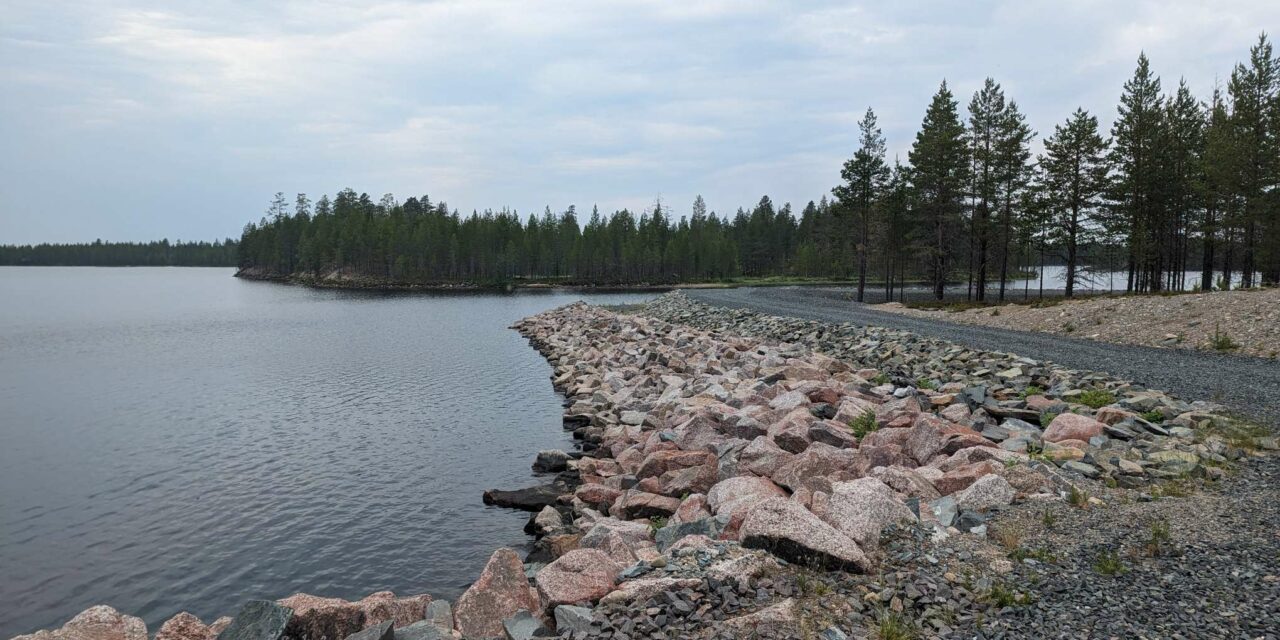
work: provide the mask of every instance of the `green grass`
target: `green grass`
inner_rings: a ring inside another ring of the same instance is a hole
[[[662,516],[654,516],[649,519],[649,526],[652,534],[656,535],[657,531],[665,527],[667,523],[667,518]]]
[[[1149,526],[1149,538],[1145,546],[1146,554],[1151,557],[1156,557],[1164,554],[1171,541],[1171,531],[1168,522],[1164,520],[1154,520]]]
[[[1046,529],[1052,530],[1057,522],[1057,517],[1048,509],[1044,509],[1042,516],[1042,523]]]
[[[1051,411],[1047,411],[1041,414],[1040,421],[1041,426],[1047,427],[1059,414]]]
[[[1033,385],[1028,385],[1020,394],[1021,398],[1025,399],[1030,396],[1039,395],[1044,393],[1044,390],[1037,386]]]
[[[1079,508],[1087,508],[1089,501],[1089,493],[1073,485],[1068,496],[1068,503]]]
[[[1143,419],[1154,424],[1161,424],[1164,420],[1164,416],[1159,410],[1154,410],[1143,413],[1141,416]]]
[[[876,431],[878,428],[875,412],[869,409],[859,416],[850,421],[849,426],[855,436],[860,439],[869,433]]]
[[[1220,352],[1227,352],[1237,350],[1242,346],[1237,343],[1227,334],[1220,332],[1218,325],[1215,325],[1214,335],[1210,338],[1209,346],[1213,349]]]
[[[1114,576],[1124,572],[1125,568],[1118,554],[1115,551],[1110,550],[1100,553],[1093,563],[1093,568],[1095,572],[1101,575]]]
[[[1092,389],[1082,392],[1078,398],[1080,403],[1095,409],[1114,403],[1116,400],[1114,394],[1103,390]]]
[[[915,631],[902,614],[883,609],[878,615],[874,631],[878,640],[914,640],[917,636]]]
[[[870,381],[878,385],[886,384],[890,382],[890,378],[886,373],[880,372]]]
[[[917,379],[916,384],[917,388],[922,389],[933,390],[937,389],[937,384],[933,381],[923,377]]]

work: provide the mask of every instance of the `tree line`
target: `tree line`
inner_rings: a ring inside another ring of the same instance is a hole
[[[0,265],[7,266],[176,266],[233,267],[238,264],[238,241],[229,238],[224,241],[204,242],[170,242],[166,239],[152,242],[105,242],[98,240],[91,243],[66,244],[0,245]]]
[[[605,215],[594,209],[583,225],[575,208],[522,218],[510,209],[465,214],[421,195],[401,202],[389,193],[377,201],[348,189],[314,202],[301,193],[291,202],[278,193],[263,218],[246,226],[240,242],[240,267],[265,276],[348,274],[394,283],[495,282],[531,277],[596,284],[669,283],[742,277],[801,276],[855,279],[860,301],[870,281],[879,281],[890,298],[909,280],[926,281],[940,300],[948,283],[965,282],[970,299],[1006,298],[1013,274],[1050,263],[1066,265],[1066,295],[1071,296],[1097,271],[1120,271],[1128,291],[1151,292],[1237,281],[1244,287],[1280,282],[1280,63],[1264,33],[1226,83],[1202,101],[1181,81],[1167,94],[1144,53],[1122,91],[1113,126],[1104,134],[1096,116],[1078,107],[1044,139],[1042,153],[1031,150],[1037,136],[1016,102],[990,77],[970,99],[965,114],[945,80],[931,100],[905,161],[886,159],[886,141],[872,108],[859,121],[859,147],[841,170],[841,184],[798,214],[764,196],[753,208],[723,215],[709,211],[699,195],[688,215],[678,216],[661,201],[639,213],[624,209]],[[1199,272],[1198,282],[1187,283],[1186,272]]]

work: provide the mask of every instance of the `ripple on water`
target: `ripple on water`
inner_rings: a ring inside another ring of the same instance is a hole
[[[567,446],[559,420],[561,402],[547,383],[548,367],[508,326],[516,319],[581,297],[567,294],[496,296],[368,296],[237,281],[219,269],[19,269],[0,269],[0,319],[0,568],[0,638],[60,624],[85,607],[102,602],[145,618],[150,629],[182,609],[207,619],[233,612],[245,597],[282,597],[297,591],[352,598],[382,589],[455,597],[498,545],[523,545],[524,514],[481,505],[483,488],[531,483],[529,463],[534,450]],[[594,296],[605,301],[634,301],[638,296]]]

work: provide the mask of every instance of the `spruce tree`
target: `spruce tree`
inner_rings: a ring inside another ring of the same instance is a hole
[[[1044,193],[1053,225],[1054,236],[1061,244],[1066,264],[1065,297],[1072,298],[1079,276],[1079,245],[1088,238],[1094,223],[1094,214],[1102,202],[1108,183],[1106,155],[1108,143],[1099,135],[1097,118],[1078,108],[1065,123],[1056,127],[1052,136],[1045,140],[1045,152],[1040,158],[1039,165],[1043,171]]]
[[[854,235],[853,245],[857,262],[858,283],[856,300],[864,302],[867,271],[867,255],[869,251],[873,205],[880,195],[889,176],[889,169],[885,162],[885,140],[874,112],[869,106],[862,119],[858,124],[860,133],[859,148],[851,159],[845,162],[841,173],[844,183],[831,191],[839,199],[841,206],[851,213]]]
[[[919,216],[928,229],[929,237],[925,250],[929,263],[929,277],[936,300],[943,300],[952,257],[955,253],[952,243],[952,234],[959,226],[969,166],[965,128],[958,115],[956,101],[944,80],[931,101],[909,154],[911,166],[911,184],[916,193]]]

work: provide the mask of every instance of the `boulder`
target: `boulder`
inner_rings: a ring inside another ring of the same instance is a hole
[[[539,599],[526,578],[523,564],[514,550],[507,548],[500,548],[492,554],[478,578],[458,599],[454,608],[455,627],[466,638],[502,638],[504,634],[502,621],[512,616],[519,610],[541,611]]]
[[[293,613],[291,609],[271,601],[261,600],[250,600],[244,604],[226,628],[218,636],[218,640],[277,640],[283,636]]]
[[[591,508],[603,511],[607,511],[622,494],[621,490],[598,483],[580,485],[575,491],[574,496]]]
[[[453,630],[446,630],[428,621],[424,620],[393,630],[393,640],[454,640]]]
[[[570,457],[566,452],[558,450],[544,450],[538,452],[532,467],[533,471],[538,472],[557,472],[564,471],[567,467]]]
[[[139,618],[123,614],[108,605],[97,605],[81,612],[57,630],[41,630],[29,635],[17,636],[11,640],[148,640],[146,624]],[[278,632],[270,640],[280,637]]]
[[[554,611],[554,619],[557,631],[562,634],[567,631],[573,633],[577,637],[584,637],[590,633],[593,616],[593,610],[586,607],[567,605],[558,605]]]
[[[679,591],[683,589],[696,589],[702,585],[702,580],[697,578],[655,577],[651,578],[641,578],[624,582],[615,590],[601,598],[600,603],[604,605],[630,602],[639,605],[644,603],[648,600],[667,592]]]
[[[395,636],[393,628],[393,623],[390,619],[366,628],[347,637],[347,640],[394,640]]]
[[[712,487],[707,496],[708,505],[713,514],[732,514],[746,509],[768,498],[786,496],[786,492],[767,478],[751,476],[741,476],[721,481]]]
[[[989,474],[979,478],[967,488],[955,494],[955,502],[961,510],[983,511],[1008,505],[1012,502],[1016,494],[1015,488],[1004,478],[996,474]]]
[[[545,603],[549,606],[595,601],[612,591],[616,584],[615,580],[622,567],[600,551],[592,549],[579,549],[570,552],[543,568],[535,577],[538,592]]]
[[[751,441],[749,445],[743,449],[739,456],[739,465],[742,469],[761,476],[770,476],[780,467],[793,458],[794,454],[784,450],[766,436],[760,436]]]
[[[863,572],[869,568],[869,561],[854,541],[823,521],[799,504],[786,498],[770,498],[755,505],[748,512],[740,530],[740,539],[744,547],[764,549],[786,560],[802,565],[816,564],[827,568]]]
[[[181,612],[163,623],[155,635],[155,640],[213,640],[218,635],[214,632],[197,617],[187,612]]]
[[[706,495],[702,493],[693,493],[682,499],[679,506],[671,519],[672,523],[687,522],[692,522],[712,515],[708,503]]]
[[[873,549],[878,546],[881,531],[885,526],[900,522],[915,522],[916,517],[891,488],[876,478],[862,478],[856,480],[834,484],[823,519],[837,530],[854,540],[863,549]]]
[[[755,638],[785,637],[788,633],[800,628],[799,608],[794,599],[788,598],[777,603],[754,612],[727,619],[721,625],[725,630]]]
[[[485,491],[483,495],[484,504],[535,512],[541,511],[544,507],[557,504],[559,496],[564,492],[559,485],[543,485],[515,490],[499,490],[493,489]]]
[[[682,469],[668,471],[659,478],[659,490],[662,495],[679,498],[686,495],[696,493],[704,493],[719,479],[717,465],[701,465]]]
[[[299,593],[279,601],[279,604],[292,610],[293,614],[285,631],[285,638],[304,640],[334,640],[351,635],[365,628],[365,615],[362,609],[354,603],[338,598],[329,598]]]
[[[858,457],[858,450],[839,449],[823,443],[815,443],[777,470],[772,477],[775,482],[793,491],[806,487],[814,491],[829,491],[831,483],[856,478],[854,471]]]
[[[364,623],[366,627],[379,624],[390,619],[395,627],[406,626],[423,619],[432,600],[430,596],[426,594],[402,597],[396,597],[393,591],[382,591],[374,593],[355,603],[365,614]]]
[[[1057,443],[1068,440],[1075,440],[1087,442],[1092,438],[1102,434],[1106,425],[1092,418],[1072,413],[1064,413],[1054,418],[1045,430],[1042,437],[1044,441]]]
[[[621,534],[604,526],[596,525],[581,538],[579,548],[588,549],[595,549],[604,553],[621,566],[628,566],[636,561],[636,557],[632,544]]]
[[[933,481],[934,485],[941,494],[949,495],[967,488],[984,475],[996,472],[998,467],[989,461],[984,461],[963,466],[944,473],[943,476]]]
[[[522,610],[502,622],[506,640],[531,640],[536,637],[544,637],[552,635],[529,611]]]
[[[814,442],[821,442],[839,448],[857,448],[858,440],[847,427],[839,425],[827,420],[811,425],[808,432],[809,439]]]
[[[680,499],[634,489],[625,491],[611,509],[611,514],[631,519],[671,516],[678,509]]]
[[[886,466],[874,468],[869,472],[871,476],[879,479],[896,492],[905,496],[919,498],[924,501],[930,501],[940,497],[940,493],[928,479],[913,469],[903,466]]]
[[[658,477],[669,471],[674,470],[706,465],[714,466],[716,462],[715,454],[707,451],[695,451],[663,450],[651,453],[645,457],[635,474],[639,478]]]

